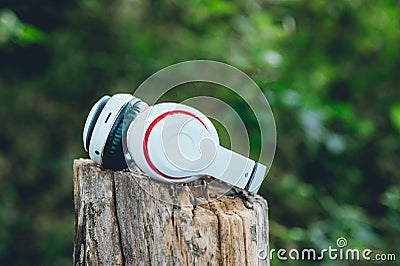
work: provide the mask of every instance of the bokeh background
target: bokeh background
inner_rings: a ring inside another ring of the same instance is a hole
[[[225,62],[241,69],[257,82],[269,100],[277,123],[278,144],[274,164],[259,193],[269,201],[271,248],[296,248],[313,247],[318,250],[335,245],[337,237],[346,237],[351,248],[369,248],[397,254],[397,266],[400,264],[400,2],[396,0],[302,0],[185,0],[127,0],[107,1],[85,0],[55,1],[1,0],[0,8],[0,265],[71,265],[72,259],[74,216],[73,202],[72,163],[74,158],[87,157],[82,147],[81,134],[86,115],[94,102],[104,94],[133,91],[139,84],[156,71],[171,64],[192,59],[210,59]],[[219,89],[215,96],[239,108],[251,132],[255,118],[241,107],[241,98]],[[180,101],[190,94],[200,94],[199,85],[192,90],[171,92],[170,98]],[[252,142],[252,156],[257,157],[259,141],[256,132]],[[325,261],[302,264],[321,265],[350,265],[350,263]],[[296,262],[281,262],[274,260],[273,265],[301,265]]]

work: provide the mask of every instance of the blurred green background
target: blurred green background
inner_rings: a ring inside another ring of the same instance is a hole
[[[72,163],[74,158],[87,157],[82,147],[81,134],[86,116],[93,103],[104,94],[133,91],[139,84],[156,71],[171,64],[192,59],[210,59],[225,62],[241,69],[257,82],[270,102],[277,124],[278,144],[274,164],[259,193],[270,202],[270,243],[272,248],[296,248],[313,247],[318,250],[335,245],[337,237],[346,237],[351,248],[369,248],[397,254],[397,266],[400,264],[400,2],[396,0],[338,0],[334,1],[312,0],[242,0],[234,1],[212,0],[153,0],[149,1],[133,0],[102,1],[88,0],[55,1],[2,0],[0,7],[0,265],[70,265],[72,261],[74,214],[73,204]],[[240,100],[225,92],[217,95],[232,106],[240,105]],[[318,265],[348,265],[344,262],[303,263]],[[275,259],[272,265],[301,265],[296,262],[280,262]],[[175,93],[176,101],[182,100],[188,95]],[[251,125],[255,119],[250,115],[244,119]],[[257,137],[251,149],[257,151]]]

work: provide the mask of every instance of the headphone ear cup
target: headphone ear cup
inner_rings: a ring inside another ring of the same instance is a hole
[[[140,105],[141,101],[134,103],[130,102],[126,105],[117,118],[109,134],[104,148],[103,159],[103,167],[113,170],[121,170],[127,168],[127,166],[123,149],[123,143],[122,139],[125,134],[126,130],[131,122],[135,119],[137,115],[141,110]]]
[[[85,123],[83,135],[83,138],[84,148],[87,152],[89,149],[90,143],[92,139],[92,136],[94,128],[98,120],[100,115],[108,101],[109,101],[111,97],[109,96],[104,96],[93,106],[89,114]]]

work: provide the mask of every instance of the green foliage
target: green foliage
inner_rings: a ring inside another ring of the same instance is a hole
[[[395,128],[400,132],[400,104],[395,104],[397,105],[392,106],[390,114],[391,116],[392,122]]]
[[[0,264],[70,265],[73,239],[72,159],[87,156],[82,149],[81,136],[84,120],[92,103],[102,95],[123,91],[132,92],[146,78],[161,68],[177,62],[193,59],[213,59],[232,64],[250,75],[262,89],[269,100],[277,122],[278,142],[276,158],[260,192],[269,201],[271,246],[275,248],[312,247],[320,249],[335,245],[337,237],[346,237],[350,247],[378,249],[387,252],[398,252],[400,233],[399,227],[400,145],[399,69],[400,55],[398,47],[400,40],[399,21],[400,7],[398,1],[339,0],[334,1],[266,0],[225,1],[221,0],[111,1],[75,0],[67,3],[41,0],[36,3],[25,1],[7,1],[0,8],[0,115],[2,122],[0,139]],[[191,85],[193,90],[174,90],[164,98],[178,101],[202,92],[225,101],[240,111],[249,128],[253,157],[258,154],[260,141],[254,117],[237,96],[224,89],[212,87],[201,89],[200,85]],[[273,265],[290,265],[286,262],[273,261]],[[344,261],[328,265],[347,265]]]
[[[10,42],[13,42],[19,45],[27,45],[29,44],[43,41],[44,37],[45,37],[44,33],[37,28],[25,23],[21,22],[15,14],[14,12],[8,9],[0,10],[0,47]]]

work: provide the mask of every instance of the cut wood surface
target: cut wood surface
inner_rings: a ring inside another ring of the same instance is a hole
[[[75,265],[269,265],[268,259],[259,259],[259,253],[263,258],[268,246],[268,209],[266,200],[260,196],[236,188],[232,189],[224,196],[213,198],[216,192],[206,185],[193,189],[189,186],[167,184],[151,179],[140,171],[117,171],[105,170],[90,160],[80,159],[74,161],[75,232],[73,260]],[[202,198],[207,199],[203,202],[198,200]]]

